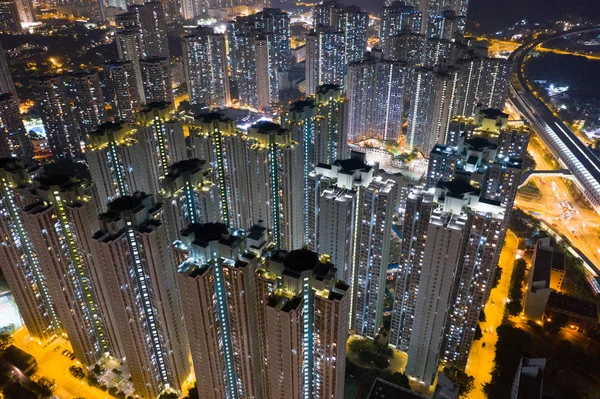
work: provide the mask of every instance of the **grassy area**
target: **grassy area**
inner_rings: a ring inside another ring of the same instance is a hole
[[[586,209],[591,210],[593,209],[589,202],[574,182],[568,179],[560,177],[561,180],[565,185],[570,195],[577,203],[577,204]]]
[[[532,198],[533,199],[540,199],[542,196],[539,188],[535,182],[531,180],[524,186],[522,187],[517,191],[521,194]]]
[[[586,300],[599,303],[600,305],[600,298],[596,296],[587,279],[585,270],[581,260],[575,257],[569,252],[565,248],[561,248],[562,252],[566,254],[566,264],[565,277],[561,289],[566,293],[573,296]]]
[[[408,388],[409,381],[403,374],[407,359],[406,354],[397,350],[390,348],[386,345],[380,345],[371,340],[356,336],[350,336],[347,345],[346,371],[345,386],[345,392],[344,397],[347,399],[361,399],[366,397],[373,383],[376,378],[381,378],[401,386]],[[385,368],[382,359],[386,363]],[[380,363],[375,365],[374,361]]]

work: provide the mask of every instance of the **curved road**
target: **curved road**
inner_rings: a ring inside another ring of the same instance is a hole
[[[524,64],[533,50],[540,45],[554,39],[600,30],[600,26],[597,27],[558,33],[549,37],[538,39],[523,45],[511,54],[510,60],[512,60],[510,99],[522,115],[528,120],[547,146],[565,167],[570,170],[579,186],[599,214],[600,212],[600,161],[584,143],[558,118],[546,107],[544,103],[534,96],[524,76]]]

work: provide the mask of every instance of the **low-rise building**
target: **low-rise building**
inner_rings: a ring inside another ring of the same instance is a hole
[[[528,280],[524,304],[524,313],[526,318],[536,321],[541,321],[546,308],[549,297],[553,290],[559,290],[562,284],[565,272],[565,255],[552,245],[550,238],[539,239],[536,245],[532,259]]]

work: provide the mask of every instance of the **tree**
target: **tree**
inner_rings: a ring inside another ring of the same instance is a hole
[[[159,396],[159,399],[178,399],[179,397],[176,393],[172,393],[173,392],[169,393],[164,393]]]
[[[99,384],[98,378],[97,378],[95,374],[90,374],[92,373],[88,374],[86,379],[89,386],[98,386]]]
[[[496,288],[498,285],[501,279],[502,273],[502,268],[499,266],[497,266],[494,276],[494,280],[492,286],[492,288]]]
[[[38,387],[39,385],[39,391],[42,397],[47,397],[52,396],[53,391],[56,385],[55,380],[47,378],[48,377],[41,377],[37,382]]]
[[[483,308],[480,312],[479,319],[480,322],[486,322],[486,316],[484,311]]]
[[[447,366],[443,369],[442,373],[459,386],[459,396],[467,398],[469,394],[473,390],[474,386],[474,377],[467,374],[463,371],[455,366]]]
[[[84,369],[81,367],[76,366],[72,365],[74,366],[69,367],[69,371],[72,376],[80,380],[84,379],[86,375]]]
[[[376,342],[366,339],[356,339],[350,342],[349,347],[350,351],[354,353],[362,363],[368,364],[376,367],[383,370],[389,366],[389,359],[393,357],[393,350],[386,345],[377,344]]]
[[[567,326],[569,319],[567,315],[560,313],[548,313],[546,320],[543,325],[544,331],[551,335],[555,335],[559,333],[562,328]]]
[[[512,384],[522,356],[526,356],[526,348],[531,347],[531,338],[522,329],[505,324],[501,324],[496,330],[498,338],[495,348],[495,364],[492,373],[492,377],[490,382],[485,384],[483,389],[488,399],[504,399],[510,397]]]
[[[196,384],[191,388],[190,389],[187,394],[187,396],[183,399],[198,399],[199,397],[198,389]]]
[[[531,170],[536,168],[536,163],[534,159],[529,153],[530,152],[525,152],[523,155],[522,164],[522,168],[525,170]]]
[[[509,296],[510,302],[506,305],[509,315],[516,316],[521,313],[522,309],[522,299],[523,295],[522,288],[524,281],[526,269],[526,263],[524,259],[520,258],[515,261],[513,273],[511,278],[511,282],[509,290]]]
[[[38,395],[28,389],[24,387],[18,382],[14,382],[4,387],[3,394],[5,399],[38,399]]]
[[[93,367],[93,372],[98,375],[100,374],[102,370],[99,364],[95,364],[94,369]]]
[[[509,221],[509,229],[515,233],[518,237],[523,238],[533,238],[539,234],[540,228],[540,224],[539,220],[521,210],[517,208],[515,208],[511,211],[511,215]]]
[[[0,354],[1,354],[11,345],[12,345],[13,340],[10,334],[0,334]]]
[[[118,388],[115,386],[113,386],[109,388],[108,392],[111,396],[116,397],[118,392]]]
[[[481,340],[479,339],[483,338],[483,335],[479,324],[477,324],[476,329],[473,340],[478,341],[476,340]]]
[[[403,373],[397,372],[393,373],[388,372],[384,373],[379,377],[389,382],[399,386],[410,390],[409,380],[407,376]]]

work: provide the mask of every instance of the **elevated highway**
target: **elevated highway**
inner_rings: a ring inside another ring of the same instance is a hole
[[[549,176],[554,176],[563,177],[573,180],[571,172],[567,169],[559,169],[557,170],[529,170],[522,174],[520,180],[519,184],[519,188],[524,186],[528,182],[531,177],[540,176],[540,177]]]
[[[534,96],[524,75],[524,65],[533,50],[551,40],[600,30],[600,26],[591,28],[581,29],[568,32],[563,32],[547,37],[534,40],[521,46],[511,54],[511,83],[509,99],[515,107],[539,135],[563,167],[571,172],[573,179],[593,206],[596,212],[600,214],[600,159],[558,118],[548,109],[544,103]]]

